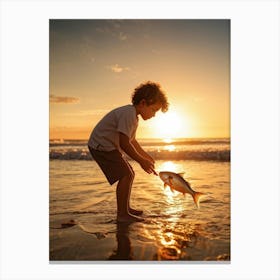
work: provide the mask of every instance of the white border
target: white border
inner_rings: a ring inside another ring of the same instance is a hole
[[[1,256],[0,279],[121,279],[279,279],[279,136],[279,1],[273,1],[98,1],[8,1],[1,1],[1,209]],[[199,264],[177,265],[142,265],[66,264],[56,265],[48,263],[48,22],[50,18],[194,18],[222,18],[231,19],[231,38],[232,42],[231,59],[231,86],[232,184],[232,241],[231,264],[223,265],[203,265]]]

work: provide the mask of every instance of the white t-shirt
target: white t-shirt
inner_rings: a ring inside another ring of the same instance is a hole
[[[92,132],[88,141],[88,145],[94,149],[102,151],[111,151],[116,149],[120,150],[119,139],[119,134],[120,132],[128,136],[131,141],[135,136],[138,125],[138,119],[134,105],[126,105],[115,109],[111,111],[103,117],[95,127]]]

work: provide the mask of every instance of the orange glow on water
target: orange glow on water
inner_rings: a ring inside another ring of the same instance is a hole
[[[163,142],[169,144],[173,142],[173,139],[171,138],[165,138],[164,137]]]
[[[170,152],[175,150],[175,146],[173,145],[169,145],[165,146],[164,150],[170,151]]]
[[[176,164],[172,161],[166,161],[164,162],[157,168],[161,171],[167,171],[176,172],[178,167],[177,168],[177,164]]]

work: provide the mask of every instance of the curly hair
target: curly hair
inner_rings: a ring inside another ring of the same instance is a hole
[[[166,112],[168,110],[169,104],[167,100],[167,98],[159,83],[148,81],[148,82],[140,84],[139,86],[135,88],[133,93],[132,96],[132,101],[133,105],[135,105],[139,104],[141,100],[145,100],[147,105],[151,105],[157,103],[158,101],[161,105],[161,110],[162,112]]]

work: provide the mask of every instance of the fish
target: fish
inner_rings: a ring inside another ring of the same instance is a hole
[[[195,204],[199,209],[199,202],[200,198],[205,194],[203,193],[194,191],[191,187],[189,183],[182,177],[182,173],[176,173],[168,171],[162,171],[158,173],[160,178],[164,183],[164,187],[169,186],[172,192],[175,190],[182,193],[183,194],[187,193],[191,195],[193,198]]]

